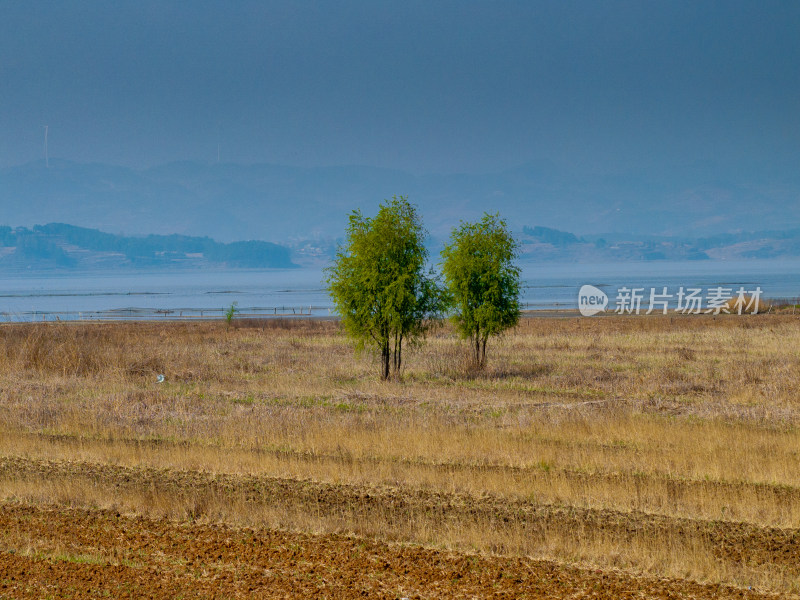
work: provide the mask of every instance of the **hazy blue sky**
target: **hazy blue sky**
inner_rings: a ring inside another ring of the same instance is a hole
[[[18,164],[42,157],[43,124],[49,125],[49,155],[79,161],[102,161],[138,167],[185,159],[216,160],[218,143],[223,161],[280,163],[299,165],[364,164],[404,169],[419,173],[493,171],[530,161],[548,160],[559,166],[582,171],[616,172],[714,160],[732,165],[769,164],[800,168],[800,2],[679,1],[417,2],[409,1],[253,2],[75,1],[41,2],[0,0],[0,166]]]

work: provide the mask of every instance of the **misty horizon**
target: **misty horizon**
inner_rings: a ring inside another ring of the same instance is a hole
[[[115,232],[210,236],[225,242],[252,239],[283,243],[290,239],[339,237],[352,209],[372,213],[383,199],[405,194],[418,206],[432,235],[442,239],[458,221],[498,211],[516,228],[541,226],[582,235],[619,234],[696,238],[748,231],[787,231],[800,227],[800,113],[796,110],[800,92],[800,5],[781,2],[558,2],[411,2],[400,5],[349,0],[341,3],[268,1],[181,3],[83,0],[72,5],[53,2],[5,3],[0,8],[0,224],[29,226],[57,222]]]

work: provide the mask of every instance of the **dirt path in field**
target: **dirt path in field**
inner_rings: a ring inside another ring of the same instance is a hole
[[[338,535],[314,535],[257,529],[241,529],[220,525],[191,524],[124,516],[104,510],[39,508],[7,503],[0,506],[0,598],[82,598],[103,597],[126,598],[269,598],[317,597],[336,598],[587,598],[620,600],[638,598],[766,598],[755,592],[678,580],[640,578],[617,572],[569,567],[546,561],[462,554]]]

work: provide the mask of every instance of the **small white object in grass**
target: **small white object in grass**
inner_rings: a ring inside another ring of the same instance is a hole
[[[157,383],[163,383],[165,380],[165,376],[162,374],[158,374],[157,377]]]

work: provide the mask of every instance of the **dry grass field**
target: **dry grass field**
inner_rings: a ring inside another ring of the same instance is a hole
[[[800,319],[788,315],[530,319],[489,346],[486,372],[469,369],[467,348],[444,326],[409,354],[401,381],[380,382],[373,355],[356,355],[335,322],[310,320],[171,323],[3,324],[0,335],[0,598],[87,597],[453,597],[676,598],[789,596],[800,593]]]

